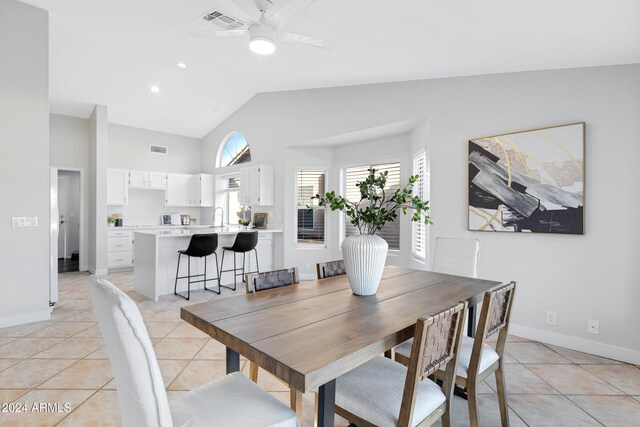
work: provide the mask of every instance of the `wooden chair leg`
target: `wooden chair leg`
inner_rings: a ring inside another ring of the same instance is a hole
[[[496,383],[497,389],[497,393],[501,419],[502,423],[502,427],[509,427],[509,420],[506,391],[503,367],[503,363],[500,363],[497,370],[495,372]]]
[[[292,410],[296,413],[298,420],[298,425],[302,427],[302,392],[299,391],[292,387],[290,387],[290,406]]]
[[[467,380],[467,392],[470,427],[478,427],[477,397],[477,391],[476,384],[475,380]]]
[[[253,362],[250,361],[250,367],[249,378],[255,383],[257,383],[258,379],[258,370],[259,368],[257,364]]]

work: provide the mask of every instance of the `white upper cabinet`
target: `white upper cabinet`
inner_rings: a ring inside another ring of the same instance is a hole
[[[129,171],[129,188],[147,188],[147,172],[137,171]]]
[[[257,166],[245,167],[240,170],[240,202],[246,205],[257,206],[269,206],[273,205],[274,174],[273,166],[264,164]]]
[[[194,197],[193,196],[193,185],[192,183],[193,175],[185,174],[167,174],[166,179],[165,202],[165,206],[179,206],[184,207],[189,206],[193,206]]]
[[[200,207],[214,207],[214,175],[210,174],[195,174],[192,179],[192,205]]]
[[[122,206],[127,205],[128,199],[129,177],[129,171],[116,169],[108,169],[107,174],[107,205],[112,206]]]
[[[156,189],[165,189],[165,174],[156,172],[134,171],[129,171],[129,188]]]
[[[157,189],[161,190],[165,189],[165,179],[166,175],[163,173],[155,172],[149,172],[147,182],[147,188],[153,189]]]

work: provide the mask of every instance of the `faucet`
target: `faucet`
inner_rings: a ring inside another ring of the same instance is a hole
[[[217,207],[213,210],[212,215],[212,217],[214,224],[212,225],[217,226],[216,221],[216,214],[219,209],[220,211],[220,222],[219,226],[222,227],[224,224],[224,211],[222,207]]]

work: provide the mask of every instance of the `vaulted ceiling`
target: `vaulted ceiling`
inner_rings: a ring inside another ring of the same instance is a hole
[[[216,8],[232,14],[227,0],[24,0],[24,2],[50,11],[50,56],[51,112],[87,118],[94,104],[107,105],[111,122],[189,136],[202,137],[256,94],[262,92],[467,75],[631,63],[640,63],[640,3],[636,0],[449,0],[319,0],[289,19],[283,29],[324,39],[332,45],[330,50],[289,43],[278,43],[275,55],[260,57],[248,51],[248,37],[194,37],[188,32],[218,28],[198,17],[205,11]],[[252,11],[252,0],[235,0],[236,10]],[[272,0],[279,7],[284,2],[305,0]],[[160,89],[156,94],[149,89],[155,85]],[[179,68],[176,63],[184,63],[188,68]]]

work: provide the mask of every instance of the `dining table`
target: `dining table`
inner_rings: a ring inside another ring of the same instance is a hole
[[[317,426],[334,426],[336,379],[351,370],[413,337],[416,320],[447,308],[460,301],[467,301],[471,308],[481,303],[485,291],[502,284],[498,282],[386,265],[377,293],[370,296],[353,295],[346,275],[301,282],[297,284],[190,305],[181,308],[181,318],[226,346],[226,373],[240,371],[240,355],[255,363],[301,393],[317,392]],[[469,314],[469,331],[472,332],[476,317],[472,310]]]

